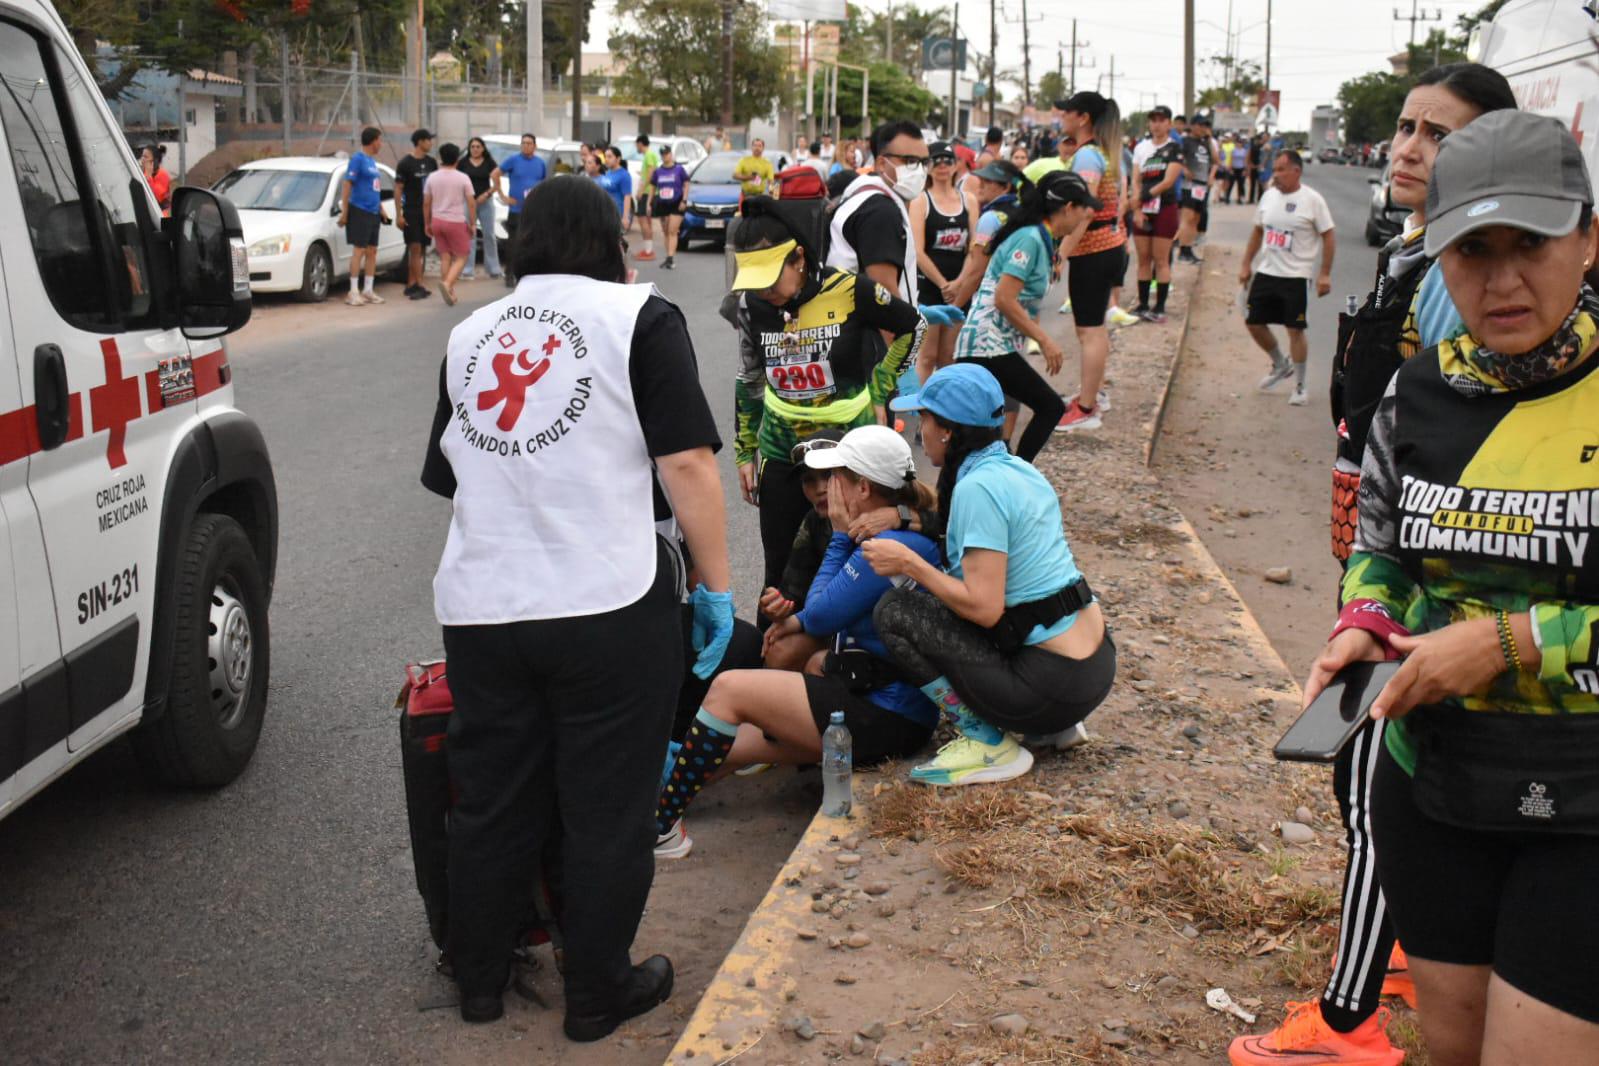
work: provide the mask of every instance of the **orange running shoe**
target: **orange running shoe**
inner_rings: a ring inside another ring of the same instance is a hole
[[[1232,1066],[1396,1066],[1404,1061],[1405,1053],[1391,1045],[1385,1032],[1390,1015],[1386,1008],[1379,1008],[1376,1014],[1351,1033],[1341,1034],[1328,1027],[1322,1019],[1317,1000],[1287,1003],[1287,1015],[1280,1027],[1270,1033],[1237,1037],[1229,1047],[1228,1056]]]
[[[1387,965],[1386,974],[1382,988],[1382,995],[1400,997],[1412,1009],[1416,1008],[1415,986],[1408,969],[1408,959],[1401,946],[1396,942]]]

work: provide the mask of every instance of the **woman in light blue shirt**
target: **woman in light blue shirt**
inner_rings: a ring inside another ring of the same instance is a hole
[[[1116,652],[1102,614],[1066,542],[1056,490],[1030,463],[1008,453],[1000,438],[1005,402],[998,382],[980,363],[960,362],[932,374],[919,393],[895,399],[893,409],[920,411],[923,446],[931,463],[941,467],[938,504],[947,521],[945,570],[884,538],[872,538],[862,549],[873,570],[901,586],[883,596],[873,615],[879,637],[906,679],[920,688],[952,721],[960,736],[911,773],[911,779],[938,786],[1009,780],[1029,771],[1033,756],[1009,734],[1020,733],[1034,746],[1071,747],[1085,737],[1080,723],[1107,696],[1115,676]]]

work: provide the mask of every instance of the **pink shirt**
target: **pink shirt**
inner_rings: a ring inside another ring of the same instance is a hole
[[[428,177],[424,194],[432,200],[432,218],[436,221],[465,223],[467,219],[466,202],[473,194],[473,186],[470,178],[453,167],[442,167]]]

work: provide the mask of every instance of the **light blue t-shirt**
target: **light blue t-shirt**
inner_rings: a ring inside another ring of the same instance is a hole
[[[946,548],[952,576],[962,577],[961,559],[968,549],[987,549],[1007,554],[1004,603],[1006,607],[1041,599],[1075,583],[1081,576],[1063,531],[1058,497],[1047,479],[1028,462],[1008,453],[1003,442],[996,442],[968,456],[961,466],[953,494],[946,534]],[[1035,626],[1025,639],[1028,645],[1036,644],[1068,631],[1079,615],[1073,612],[1050,626]]]
[[[1453,303],[1443,278],[1442,271],[1435,266],[1428,270],[1421,283],[1416,307],[1415,320],[1421,348],[1426,349],[1464,334],[1467,330]]]
[[[1108,161],[1097,144],[1086,144],[1075,152],[1071,160],[1071,169],[1087,180],[1091,191],[1095,188],[1096,184],[1108,169]]]
[[[546,177],[546,163],[536,155],[526,156],[519,153],[500,163],[500,169],[508,184],[508,194],[512,201],[508,213],[517,214],[522,209],[527,195],[536,185]]]
[[[1038,317],[1039,304],[1050,285],[1054,254],[1053,239],[1042,225],[1029,225],[1011,234],[994,252],[957,340],[955,359],[994,358],[1008,353],[1024,351],[1027,337],[994,306],[994,297],[1000,278],[1009,275],[1022,280],[1018,301],[1032,319]]]

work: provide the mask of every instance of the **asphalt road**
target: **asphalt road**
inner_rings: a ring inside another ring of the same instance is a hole
[[[273,652],[269,713],[255,762],[234,786],[215,794],[174,794],[144,784],[125,745],[112,745],[0,824],[0,1062],[370,1062],[551,1058],[572,1062],[660,1061],[669,1042],[670,1013],[651,1015],[659,1053],[619,1052],[614,1042],[582,1053],[555,1036],[559,1012],[517,1013],[503,1024],[466,1031],[449,1009],[418,1010],[448,1001],[449,989],[431,971],[432,953],[410,869],[393,702],[406,660],[438,655],[441,641],[432,616],[431,581],[448,522],[448,505],[417,484],[445,338],[466,309],[504,295],[497,281],[462,284],[466,307],[447,309],[439,296],[414,304],[385,283],[388,305],[367,309],[261,300],[254,321],[231,342],[238,405],[260,421],[273,453],[281,504],[281,552],[271,620]],[[735,781],[708,807],[726,811],[695,824],[699,855],[657,876],[693,896],[698,912],[674,912],[654,897],[639,948],[658,951],[670,935],[708,940],[678,999],[690,1005],[803,827],[815,784],[792,772],[755,777],[761,797],[753,814],[736,808],[757,786]],[[681,254],[677,271],[642,270],[686,311],[712,406],[731,442],[733,333],[715,314],[724,278],[719,252]],[[755,511],[738,501],[729,448],[723,456],[740,613],[750,615],[760,579]],[[720,879],[713,897],[703,888],[707,875]]]

